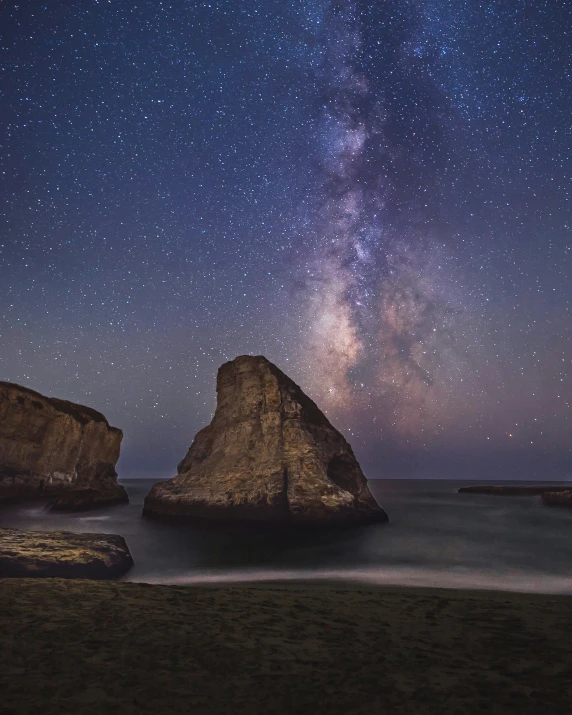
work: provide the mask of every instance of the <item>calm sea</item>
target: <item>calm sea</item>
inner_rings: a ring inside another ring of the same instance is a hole
[[[74,514],[50,514],[40,505],[1,507],[0,525],[37,530],[62,530],[115,533],[125,536],[136,564],[125,580],[158,583],[188,583],[302,578],[319,579],[339,578],[372,583],[445,587],[478,588],[572,594],[572,510],[551,508],[542,505],[538,497],[510,497],[458,494],[457,489],[468,482],[436,480],[372,480],[369,487],[389,514],[390,523],[316,534],[294,534],[228,533],[152,521],[140,517],[143,500],[155,480],[123,480],[131,503],[94,512]]]

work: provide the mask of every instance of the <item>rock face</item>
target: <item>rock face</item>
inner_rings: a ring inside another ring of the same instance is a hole
[[[106,579],[119,577],[128,571],[133,565],[133,560],[123,537],[109,534],[81,534],[69,532],[47,532],[0,528],[0,577],[40,577]]]
[[[55,398],[48,398],[30,389],[6,382],[0,382],[0,502],[54,496],[63,499],[77,489],[92,490],[93,506],[102,500],[106,503],[128,501],[127,493],[117,482],[115,467],[120,451],[122,431],[111,426],[102,414],[90,408]]]
[[[560,506],[570,508],[572,508],[572,489],[565,490],[567,491],[549,492],[543,493],[541,498],[544,503],[550,506]]]
[[[563,492],[569,490],[569,486],[532,485],[516,485],[512,486],[504,485],[477,485],[475,486],[462,487],[458,489],[458,493],[465,493],[488,494],[514,496],[537,495],[542,495],[546,493]]]
[[[264,357],[242,356],[220,367],[217,380],[217,407],[212,423],[197,434],[186,456],[178,466],[178,476],[154,486],[146,498],[143,513],[150,517],[233,522],[255,522],[278,526],[291,525],[352,524],[387,520],[387,515],[372,497],[365,478],[349,444],[297,385]]]

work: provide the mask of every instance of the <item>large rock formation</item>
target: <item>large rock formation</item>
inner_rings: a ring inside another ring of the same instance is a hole
[[[0,382],[0,502],[43,497],[60,497],[62,506],[67,495],[73,498],[76,490],[91,490],[90,499],[84,501],[83,507],[129,500],[123,486],[118,485],[115,467],[120,451],[122,431],[111,426],[102,414],[90,408],[55,398],[47,398],[32,390],[12,383]]]
[[[81,534],[69,532],[47,532],[0,528],[0,577],[41,577],[106,579],[119,577],[128,571],[133,565],[133,560],[123,537],[109,534]]]
[[[217,407],[212,423],[198,433],[186,456],[178,466],[178,476],[154,486],[146,498],[143,513],[150,517],[233,522],[262,522],[269,525],[307,525],[360,523],[387,520],[387,515],[372,497],[365,478],[349,444],[297,385],[264,357],[242,356],[220,367],[217,380]]]

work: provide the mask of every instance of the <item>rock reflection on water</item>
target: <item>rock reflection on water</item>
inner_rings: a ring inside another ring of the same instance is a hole
[[[296,532],[274,532],[268,533],[252,530],[235,530],[228,532],[217,530],[188,528],[183,537],[180,526],[170,525],[174,531],[173,538],[181,547],[181,542],[186,542],[186,546],[193,554],[194,565],[198,568],[219,567],[223,568],[262,567],[315,567],[325,564],[352,562],[352,555],[361,552],[368,527],[332,530]],[[373,525],[373,529],[383,529],[383,525]]]

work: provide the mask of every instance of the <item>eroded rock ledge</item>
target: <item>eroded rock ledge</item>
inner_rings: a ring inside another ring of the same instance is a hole
[[[254,523],[267,526],[304,526],[353,524],[388,520],[385,511],[375,502],[362,471],[348,442],[329,422],[313,401],[288,377],[264,357],[242,356],[220,367],[217,379],[217,408],[212,422],[197,434],[186,456],[178,466],[178,476],[154,486],[145,500],[144,514],[155,518],[232,523]]]
[[[0,502],[57,497],[61,509],[67,497],[71,496],[70,507],[75,502],[74,490],[91,490],[89,499],[83,499],[83,508],[128,501],[126,490],[117,483],[116,463],[119,457],[122,434],[121,430],[111,426],[102,414],[88,407],[63,400],[44,396],[28,388],[6,382],[0,382]]]
[[[133,565],[133,560],[123,537],[109,534],[81,534],[61,531],[57,532],[27,531],[16,529],[0,528],[0,577],[38,577],[71,578],[106,579],[116,578],[126,573]]]

